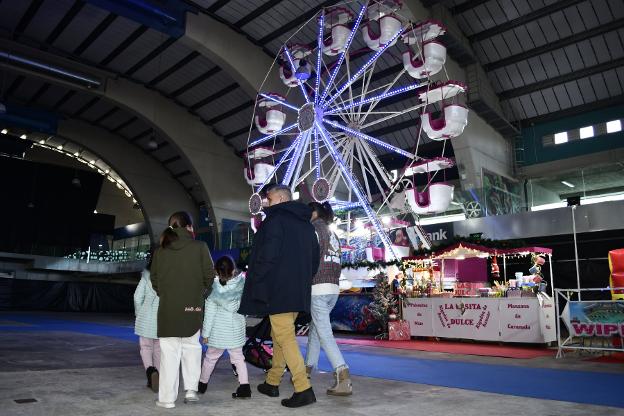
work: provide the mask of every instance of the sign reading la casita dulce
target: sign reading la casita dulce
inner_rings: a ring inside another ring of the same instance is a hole
[[[467,299],[432,299],[433,303],[433,330],[436,335],[452,337],[457,337],[477,339],[496,339],[499,335],[499,311],[497,299],[481,299],[477,300]]]
[[[566,305],[562,314],[565,323],[571,335],[576,336],[593,336],[610,337],[615,335],[624,336],[624,301],[570,301]]]

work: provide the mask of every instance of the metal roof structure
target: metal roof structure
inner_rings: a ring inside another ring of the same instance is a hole
[[[518,126],[575,114],[624,101],[624,3],[620,0],[422,0],[425,6],[443,5],[448,8],[470,45],[500,100],[506,118]],[[104,1],[64,0],[1,0],[0,5],[0,38],[26,45],[104,70],[157,91],[198,117],[239,154],[245,149],[252,116],[254,101],[227,72],[205,56],[182,43],[174,31],[162,30],[97,6]],[[55,112],[67,117],[82,119],[122,136],[158,160],[192,194],[195,181],[189,169],[166,138],[155,136],[146,121],[96,95],[47,82],[27,75],[3,71],[1,93],[5,101]],[[207,14],[242,34],[273,58],[283,43],[322,8],[345,2],[331,0],[171,0],[164,2],[174,10]],[[390,144],[405,148],[417,130],[416,120],[407,119],[391,125],[379,125],[379,132]],[[313,40],[316,34],[303,31],[294,40]],[[394,69],[382,63],[377,68],[381,77]],[[153,148],[152,137],[159,143]],[[160,3],[143,1],[147,5]]]

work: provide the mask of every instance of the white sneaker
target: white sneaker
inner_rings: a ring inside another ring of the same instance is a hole
[[[168,403],[164,402],[156,401],[156,406],[163,408],[169,409],[174,408],[175,408],[175,403]]]
[[[198,396],[197,391],[191,390],[187,390],[185,396],[184,402],[187,403],[200,401]]]

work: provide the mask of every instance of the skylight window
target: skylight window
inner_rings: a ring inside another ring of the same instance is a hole
[[[554,143],[557,144],[567,143],[568,141],[568,136],[567,132],[561,132],[559,133],[555,133],[554,138]]]
[[[618,132],[622,130],[621,120],[614,120],[606,123],[607,133],[613,133]]]
[[[580,134],[580,139],[584,139],[594,137],[594,130],[593,126],[590,126],[586,127],[580,128],[579,132]]]

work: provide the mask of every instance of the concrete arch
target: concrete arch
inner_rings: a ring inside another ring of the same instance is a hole
[[[161,164],[121,137],[113,134],[103,129],[78,120],[63,120],[59,122],[57,136],[79,145],[98,156],[115,170],[132,190],[135,198],[141,205],[146,224],[153,242],[157,241],[163,229],[168,225],[167,220],[171,213],[181,210],[189,211],[196,219],[198,215],[198,209],[181,185],[170,174]]]
[[[207,194],[207,205],[212,211],[217,222],[225,218],[241,220],[248,220],[249,216],[246,205],[249,197],[249,188],[243,178],[243,164],[225,144],[221,138],[217,135],[197,117],[192,115],[183,108],[154,91],[125,79],[108,79],[102,95],[117,105],[139,116],[145,121],[171,140],[171,143],[188,162]]]
[[[203,13],[190,13],[186,14],[186,23],[185,34],[179,39],[192,48],[210,59],[226,70],[236,81],[250,97],[255,98],[273,61],[265,52],[251,42],[243,35],[234,31],[226,25]],[[263,91],[277,92],[284,91],[287,87],[276,77],[268,77],[264,85]]]
[[[212,129],[181,106],[157,92],[142,85],[86,64],[73,61],[66,58],[10,41],[2,41],[3,45],[44,62],[56,64],[60,67],[80,71],[80,73],[97,75],[102,81],[102,85],[97,89],[91,89],[68,83],[61,79],[26,69],[11,67],[12,71],[19,71],[61,85],[99,95],[140,118],[162,134],[178,152],[189,166],[204,191],[206,205],[218,226],[223,218],[239,220],[249,220],[247,204],[249,196],[249,188],[243,178],[243,166],[241,161]]]

